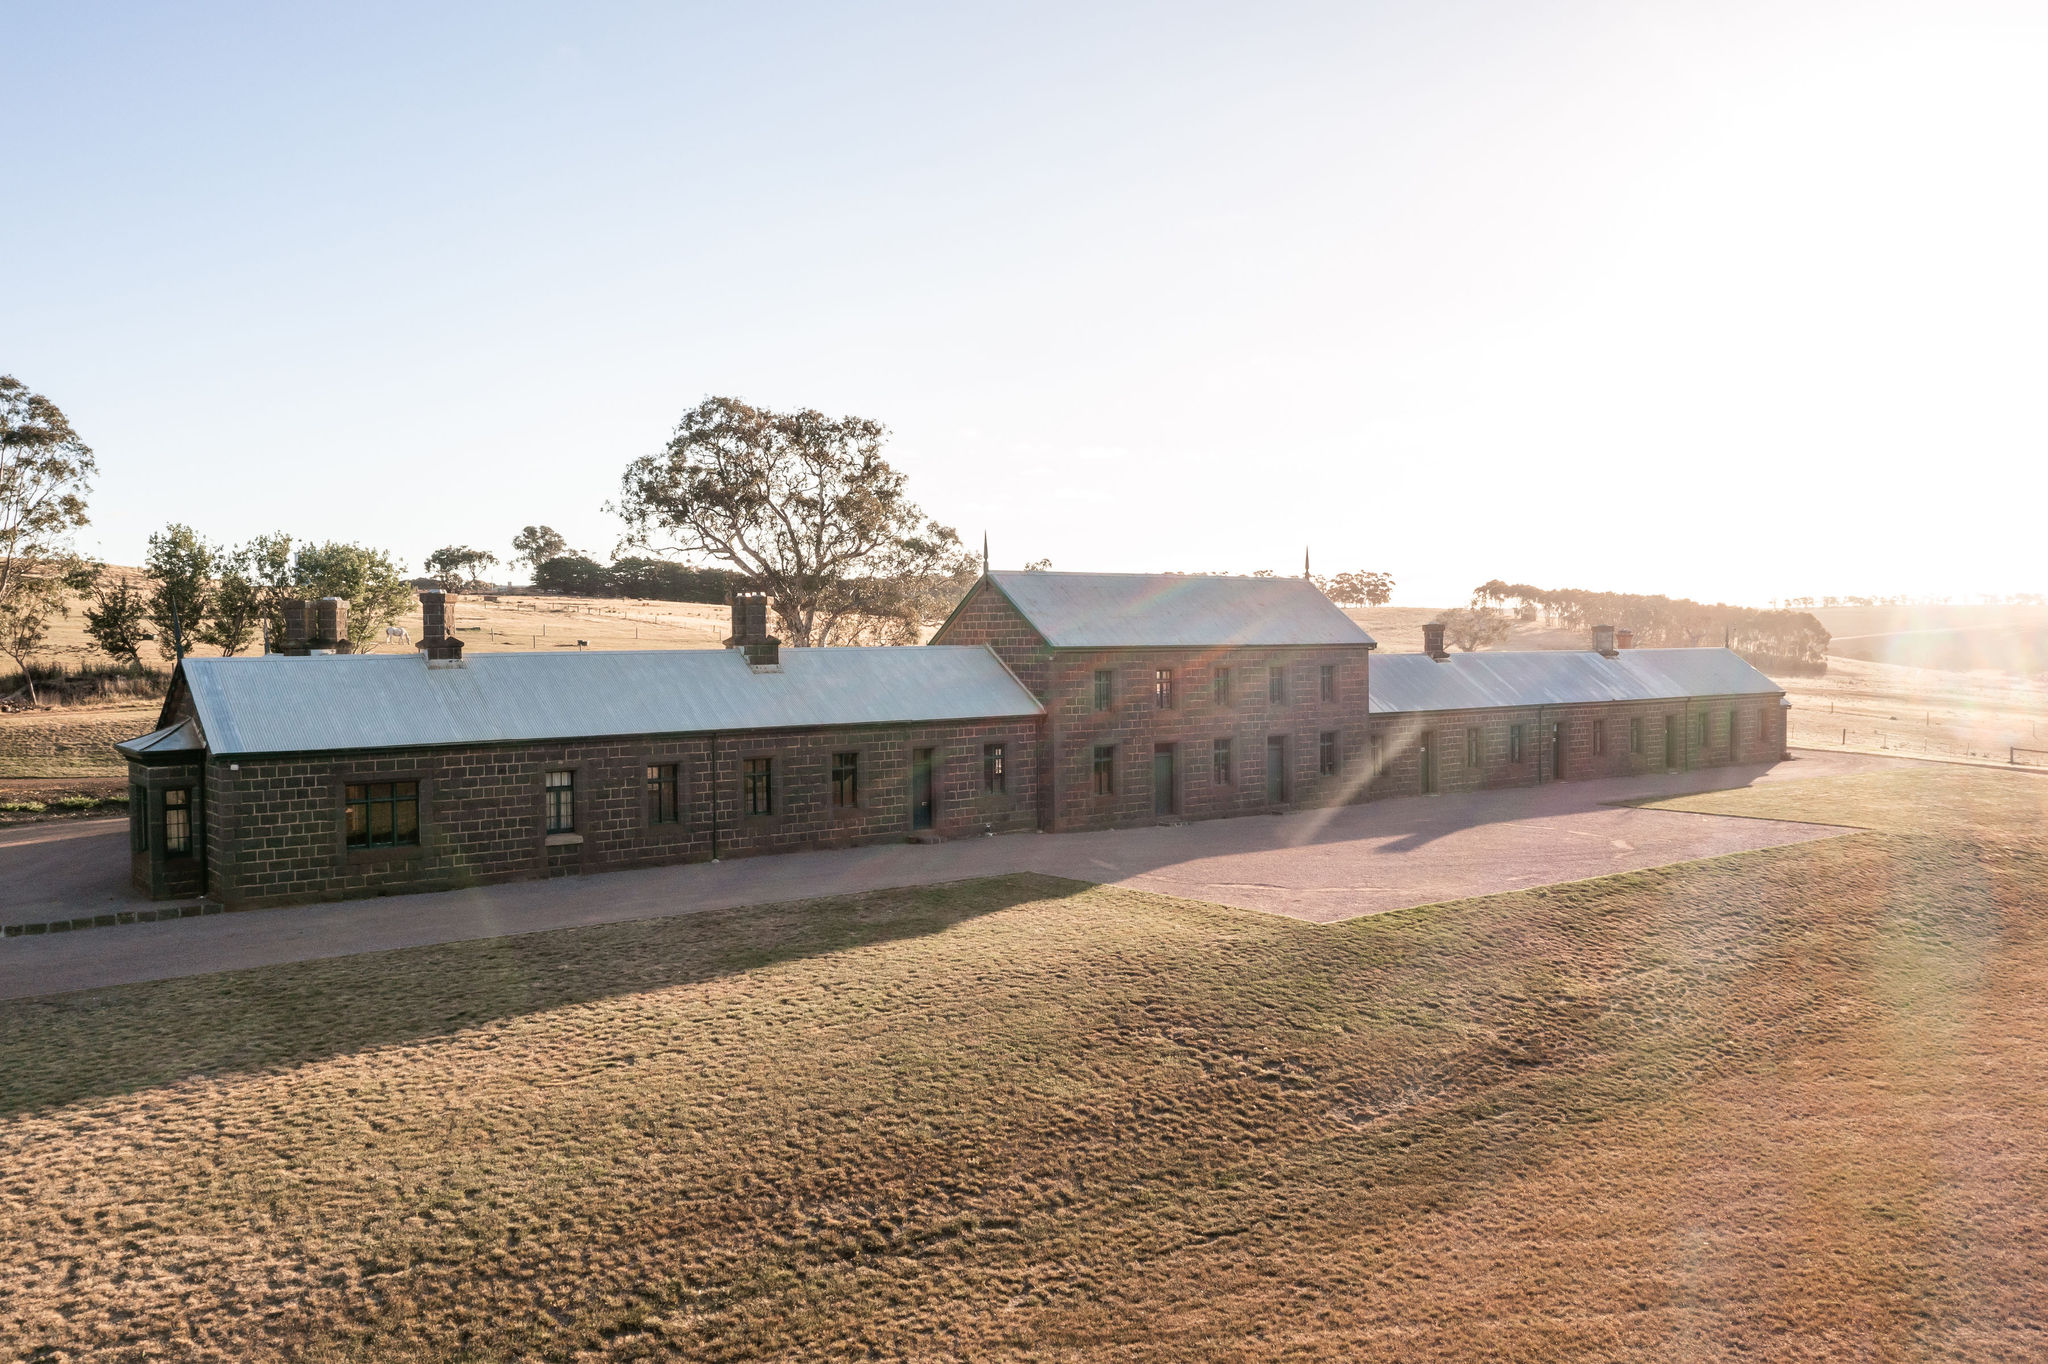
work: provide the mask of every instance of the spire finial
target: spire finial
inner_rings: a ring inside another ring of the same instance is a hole
[[[1311,579],[1309,546],[1305,545],[1304,552],[1304,580]]]
[[[982,559],[984,576],[988,575],[990,566],[989,561],[989,552],[987,531],[984,531],[984,539]]]

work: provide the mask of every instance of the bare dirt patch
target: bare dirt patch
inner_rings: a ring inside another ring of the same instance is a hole
[[[1840,839],[1320,927],[1118,889],[1024,877],[413,950],[0,1004],[0,1336],[21,1353],[101,1359],[814,1358],[1430,1359],[1913,1358],[2035,1359],[2048,1347],[2048,1176],[2036,1140],[2048,1121],[2048,944],[2042,899],[2048,784],[1965,769],[1922,769],[1682,798],[1674,805],[1874,826]]]

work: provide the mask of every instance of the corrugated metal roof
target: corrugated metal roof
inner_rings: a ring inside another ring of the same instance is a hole
[[[1457,653],[1440,663],[1423,654],[1378,655],[1369,666],[1370,710],[1375,713],[1457,710],[1595,702],[1781,693],[1783,688],[1733,652],[1724,648],[1623,650],[1612,660],[1592,651],[1516,651]]]
[[[212,754],[355,750],[644,734],[666,734],[1034,716],[1043,709],[991,653],[980,647],[897,648],[786,648],[779,672],[754,673],[736,650],[474,654],[460,667],[428,667],[419,656],[374,654],[304,657],[187,658],[182,668]]]
[[[987,575],[1053,647],[1209,647],[1301,645],[1374,645],[1373,639],[1311,583],[1303,579],[1181,575],[1069,573],[1000,571]]]

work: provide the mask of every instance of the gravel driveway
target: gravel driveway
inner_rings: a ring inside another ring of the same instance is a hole
[[[1887,766],[1893,759],[1812,754],[1775,766],[1556,784],[1527,789],[1392,800],[1335,809],[1099,833],[1007,836],[930,845],[890,844],[245,913],[0,940],[0,999],[427,944],[1026,871],[1115,884],[1326,923],[1389,910],[1835,836],[1831,826],[1636,809],[1611,804],[1636,797],[1837,775]],[[29,826],[0,833],[0,921],[28,921],[37,907],[78,916],[147,906],[128,889],[124,820]]]

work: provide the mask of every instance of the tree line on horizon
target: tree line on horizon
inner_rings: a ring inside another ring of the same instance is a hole
[[[1471,609],[1563,628],[1586,629],[1595,624],[1611,624],[1631,630],[1639,647],[1696,647],[1723,643],[1753,664],[1783,673],[1825,674],[1830,632],[1809,612],[1784,608],[1763,609],[1655,595],[1595,591],[1573,588],[1551,589],[1493,579],[1479,585],[1472,592]]]
[[[782,412],[712,396],[683,415],[662,452],[631,460],[607,509],[626,529],[610,564],[578,553],[550,526],[529,524],[513,537],[513,564],[526,564],[539,592],[718,603],[741,589],[766,593],[779,635],[790,645],[913,643],[951,609],[981,569],[955,530],[926,515],[907,495],[906,478],[881,455],[888,428],[866,417],[829,418],[812,409]],[[447,544],[426,556],[427,578],[409,579],[390,552],[351,542],[298,540],[280,531],[231,547],[217,545],[177,522],[151,537],[142,579],[89,561],[71,549],[70,534],[85,523],[94,457],[53,403],[0,376],[0,651],[27,673],[55,618],[69,613],[72,597],[86,595],[86,632],[104,654],[137,668],[152,641],[167,661],[200,644],[235,655],[282,631],[282,603],[294,597],[338,596],[350,604],[349,641],[367,648],[411,605],[417,586],[487,591],[482,574],[501,562],[493,552]],[[1550,589],[1492,579],[1474,590],[1471,607],[1446,615],[1448,638],[1468,650],[1498,640],[1513,617],[1581,626],[1605,619],[1632,628],[1645,646],[1727,641],[1746,656],[1782,670],[1824,670],[1828,633],[1810,613],[1711,605],[1667,597]],[[1378,570],[1315,575],[1303,573],[1339,605],[1382,605],[1391,599],[1394,577]]]
[[[366,647],[412,605],[414,588],[390,553],[355,543],[298,541],[284,531],[258,536],[238,547],[215,546],[187,525],[173,523],[150,537],[140,587],[127,575],[96,565],[90,599],[84,611],[86,633],[103,654],[142,667],[142,646],[153,641],[164,660],[173,661],[199,644],[214,647],[225,657],[246,652],[282,635],[285,601],[334,596],[349,604],[348,640],[356,648]]]

